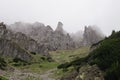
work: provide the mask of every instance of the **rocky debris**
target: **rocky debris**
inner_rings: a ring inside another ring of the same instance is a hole
[[[83,45],[91,45],[96,43],[100,41],[101,40],[103,40],[105,36],[101,33],[99,29],[95,29],[98,27],[91,26],[87,26],[89,27],[85,26],[85,28],[83,36],[83,42],[82,40]]]
[[[98,69],[97,65],[89,66],[91,65],[85,65],[81,67],[79,71],[79,73],[75,80],[104,80],[103,74],[99,68]]]

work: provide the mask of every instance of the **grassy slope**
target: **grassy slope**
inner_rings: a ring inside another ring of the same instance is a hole
[[[50,52],[50,54],[55,61],[59,63],[69,62],[74,60],[78,58],[85,57],[87,54],[88,56],[89,48],[91,47],[88,46],[86,47],[82,47],[77,49],[69,50],[62,50],[54,51]]]
[[[92,65],[96,64],[103,72],[104,74],[105,80],[120,80],[120,31],[118,32],[113,32],[112,35],[99,43],[99,48],[96,44],[97,48],[91,52],[88,56],[84,58],[80,58],[76,60],[70,62],[66,64],[64,64],[58,67],[61,68],[68,68],[72,66],[80,68],[81,64],[84,63]]]
[[[66,62],[70,62],[75,60],[79,58],[82,58],[88,55],[90,47],[88,46],[84,46],[86,47],[77,48],[79,49],[67,50],[62,50],[50,52],[50,54],[51,54],[53,59],[57,62],[61,64],[65,63]],[[58,79],[62,77],[63,76],[68,75],[66,74],[72,73],[70,72],[74,70],[74,67],[72,66],[66,69],[58,69],[54,72],[55,73],[50,76],[57,79]]]

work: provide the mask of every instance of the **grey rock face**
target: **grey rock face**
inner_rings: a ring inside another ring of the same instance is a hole
[[[33,57],[29,54],[31,53],[29,53],[25,50],[23,49],[17,44],[9,40],[4,39],[0,39],[0,55],[2,56],[16,58],[20,58],[22,60],[26,61],[30,61],[32,58]]]
[[[48,25],[48,26],[43,25],[45,24],[39,23],[38,22],[36,23],[30,25],[32,26],[28,25],[30,27],[26,28],[24,28],[29,30],[27,33],[20,30],[19,31],[12,28],[13,31],[22,32],[26,34],[28,36],[29,36],[35,40],[40,44],[44,46],[44,48],[42,49],[51,50],[65,49],[69,49],[74,48],[74,43],[72,39],[69,35],[70,34],[68,34],[64,31],[62,27],[64,25],[60,22],[58,22],[58,25],[55,31]],[[20,23],[21,27],[26,27],[22,25],[24,24],[21,25]],[[13,26],[15,26],[14,23]],[[25,31],[27,30],[23,30]]]
[[[103,74],[101,70],[95,65],[91,66],[89,65],[85,65],[81,67],[79,71],[79,73],[75,80],[104,80]]]
[[[11,40],[13,35],[12,32],[7,30],[5,25],[4,24],[0,24],[0,55],[3,56],[9,57],[16,58],[16,57],[26,61],[28,61],[32,58],[30,54],[24,49],[19,46],[18,44]]]

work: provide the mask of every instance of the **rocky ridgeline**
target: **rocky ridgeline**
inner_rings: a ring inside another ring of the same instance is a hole
[[[68,33],[66,33],[63,29],[63,24],[60,22],[58,22],[58,25],[55,31],[48,25],[46,27],[44,24],[37,22],[33,24],[25,23],[18,22],[14,24],[12,24],[10,29],[12,29],[12,31],[17,32],[21,32],[27,35],[28,36],[29,36],[35,40],[40,44],[47,50],[51,50],[51,51],[55,50],[70,49],[75,48],[75,45],[73,40]]]

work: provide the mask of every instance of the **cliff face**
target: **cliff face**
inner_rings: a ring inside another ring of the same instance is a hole
[[[12,40],[11,40],[13,35],[12,32],[11,32],[5,28],[7,27],[2,23],[0,23],[0,55],[3,56],[15,58],[19,58],[23,60],[28,61],[32,58],[31,55],[24,49],[20,47],[22,46],[20,46]]]
[[[20,32],[14,32],[6,28],[6,24],[5,26],[2,22],[0,25],[0,52],[1,50],[0,54],[4,56],[15,57],[19,58],[23,60],[23,59],[26,60],[30,60],[32,58],[30,54],[32,52],[40,54],[47,56],[49,56],[48,54],[48,50],[47,52],[43,45],[41,45],[36,41],[30,37],[29,37],[24,34]]]
[[[32,58],[33,57],[29,54],[31,53],[29,53],[25,50],[22,48],[17,44],[9,40],[4,39],[0,39],[0,55],[2,56],[16,58],[20,58],[22,60],[26,61],[30,61]]]

